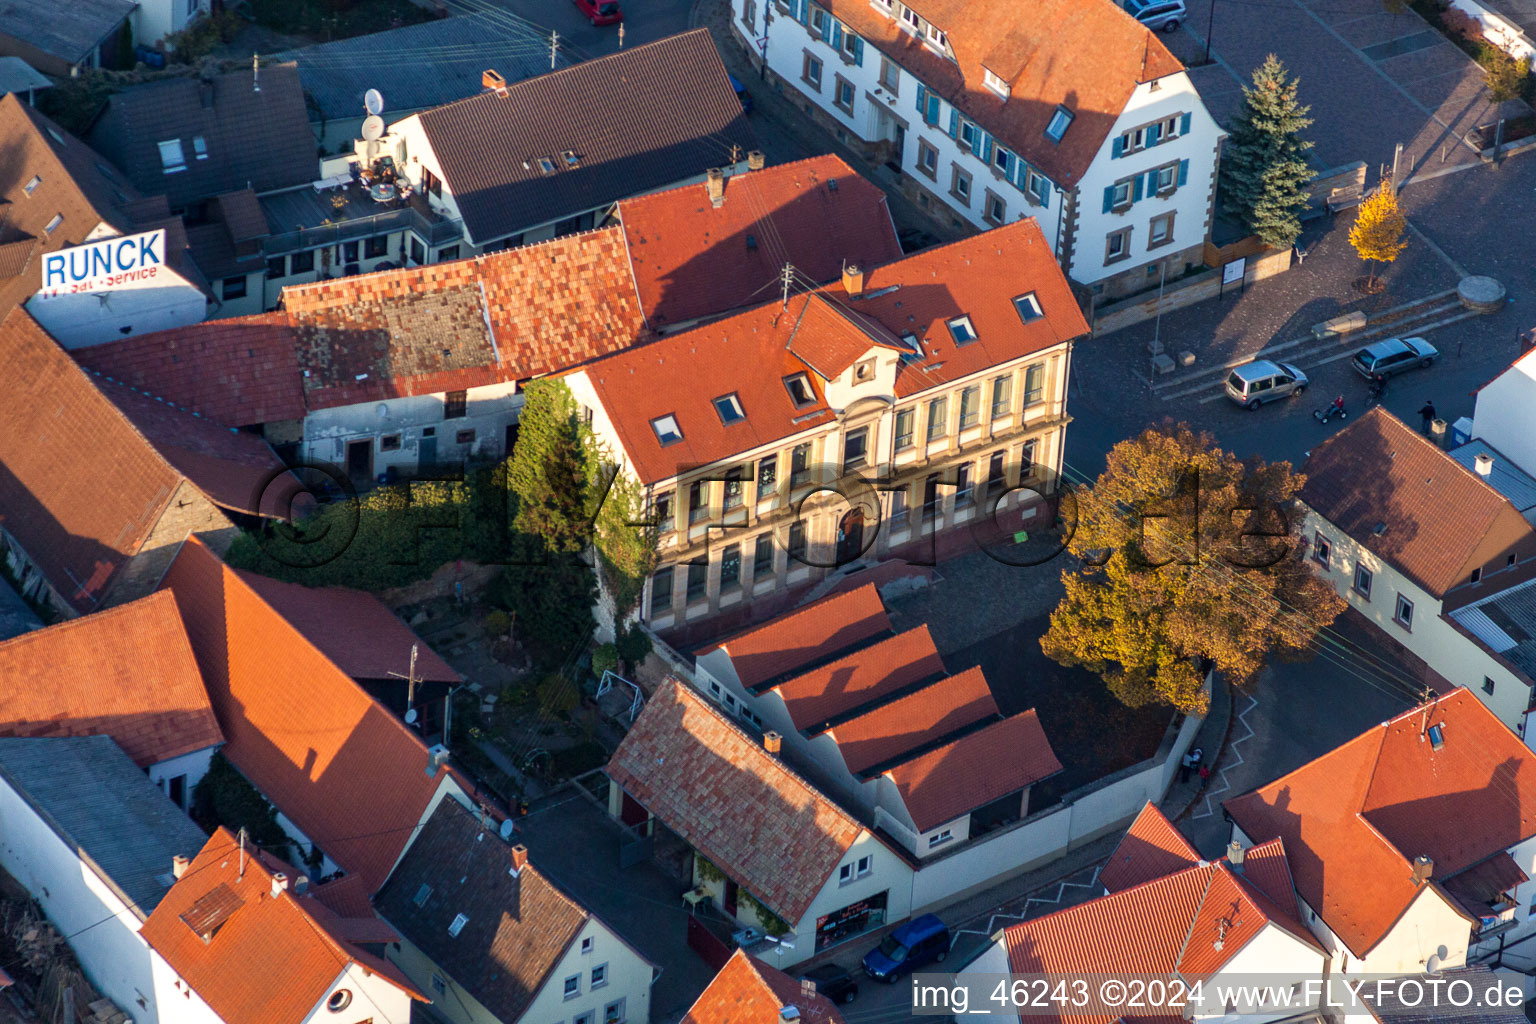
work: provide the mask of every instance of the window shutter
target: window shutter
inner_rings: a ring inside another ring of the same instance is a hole
[[[1112,158],[1119,158],[1123,155],[1125,139],[1124,136],[1117,136],[1113,139],[1112,146]]]
[[[927,97],[927,112],[925,118],[926,122],[934,126],[938,126],[941,113],[941,99],[938,95],[929,94]]]
[[[952,108],[948,132],[951,138],[957,138],[958,136],[960,121],[960,117],[957,109]]]
[[[1014,165],[1014,155],[1005,150],[1001,150],[1003,162],[1003,170],[1006,177],[1011,177]]]
[[[1180,124],[1180,135],[1187,135],[1191,129],[1192,113],[1183,113]]]
[[[994,150],[994,141],[991,135],[983,134],[983,146],[981,156],[982,160],[990,166],[992,162]]]
[[[1143,194],[1144,176],[1138,174],[1133,180],[1131,202],[1137,202],[1143,198]]]
[[[926,88],[922,83],[918,83],[916,89],[916,104],[920,115],[925,114],[926,110]]]
[[[1046,186],[1043,192],[1035,196],[1040,202],[1043,208],[1049,209],[1050,203],[1050,198],[1052,189],[1047,181]]]
[[[1162,123],[1159,122],[1150,126],[1147,130],[1147,145],[1149,148],[1157,145],[1161,141]]]
[[[1146,183],[1145,192],[1148,197],[1152,196],[1156,194],[1158,189],[1158,172],[1155,170],[1146,173]]]
[[[1189,163],[1188,159],[1180,160],[1177,177],[1177,185],[1184,186],[1187,182]]]
[[[843,28],[840,22],[832,21],[831,36],[831,44],[833,48],[841,51],[842,47],[843,33]]]
[[[810,4],[808,0],[799,0],[795,18],[803,25],[809,25],[809,20]]]
[[[853,42],[853,58],[856,66],[862,67],[864,55],[864,42],[862,38],[855,36]]]
[[[1103,208],[1103,213],[1109,213],[1113,209],[1114,201],[1114,186],[1107,186],[1104,191]]]

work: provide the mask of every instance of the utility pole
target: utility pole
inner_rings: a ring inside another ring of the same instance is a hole
[[[419,644],[413,644],[410,656],[408,674],[404,676],[395,672],[388,672],[391,677],[404,679],[408,682],[406,714],[413,710],[414,700],[414,694],[417,683],[423,681],[416,677],[415,672],[419,648]]]
[[[794,270],[791,263],[786,262],[782,272],[782,280],[783,290],[782,307],[787,309],[788,294],[792,283]]]
[[[623,23],[621,22],[618,27],[617,36],[619,49],[622,50],[624,45],[625,28]]]
[[[555,70],[557,61],[558,45],[558,32],[552,30],[551,34],[550,49],[550,66],[551,70]]]

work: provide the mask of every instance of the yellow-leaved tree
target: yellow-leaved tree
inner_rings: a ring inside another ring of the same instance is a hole
[[[1190,714],[1207,710],[1202,668],[1212,665],[1236,685],[1252,680],[1270,654],[1304,655],[1345,604],[1306,564],[1295,498],[1305,479],[1286,462],[1241,461],[1217,446],[1213,437],[1182,424],[1166,423],[1116,445],[1109,454],[1107,467],[1092,487],[1074,491],[1077,523],[1067,548],[1082,564],[1062,571],[1066,592],[1040,642],[1045,653],[1059,663],[1097,671],[1120,700],[1131,707],[1162,702]]]
[[[1371,267],[1366,290],[1374,288],[1376,263],[1392,263],[1408,246],[1404,236],[1407,229],[1406,219],[1400,208],[1395,188],[1389,180],[1383,180],[1376,190],[1363,200],[1358,209],[1355,224],[1350,228],[1349,240],[1361,258],[1370,261]]]

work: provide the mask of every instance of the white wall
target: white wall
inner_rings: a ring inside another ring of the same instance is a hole
[[[886,923],[901,921],[910,915],[913,873],[907,863],[882,842],[865,830],[851,846],[839,864],[854,863],[864,856],[872,857],[871,873],[863,878],[857,878],[846,884],[840,883],[838,870],[834,869],[796,928],[797,938],[795,949],[770,958],[774,966],[789,966],[815,955],[815,930],[819,918],[887,890]],[[846,941],[857,943],[857,938]]]
[[[189,985],[181,981],[177,973],[158,952],[151,949],[149,953],[159,1024],[226,1024]],[[140,1024],[149,1024],[156,1018],[148,1017]]]
[[[596,1024],[603,1024],[605,1007],[620,1000],[624,1000],[623,1019],[627,1024],[646,1024],[649,1019],[653,966],[600,921],[594,918],[588,921],[570,947],[550,972],[545,983],[520,1019],[539,1024],[569,1024],[580,1014],[591,1013]],[[568,999],[564,996],[564,979],[569,976],[580,977],[579,994]],[[595,988],[591,984],[593,967],[604,964],[607,968],[605,984]],[[594,943],[590,953],[581,952],[582,940],[588,938]]]
[[[444,420],[445,395],[441,393],[388,399],[310,411],[304,419],[303,459],[345,467],[348,442],[369,440],[373,447],[373,476],[393,467],[406,474],[418,469],[424,427],[435,430],[436,448],[435,465],[453,466],[471,457],[498,457],[504,454],[506,426],[517,422],[524,400],[513,382],[468,389],[465,417]],[[400,434],[400,448],[395,451],[382,451],[382,437]],[[469,444],[457,444],[454,437],[462,430],[475,430],[475,440]],[[380,417],[380,406],[388,413]]]
[[[396,985],[380,976],[366,970],[355,962],[350,964],[318,1001],[304,1022],[324,1021],[328,1024],[386,1024],[390,1022],[408,1022],[411,1018],[411,997]],[[333,1012],[328,1009],[327,1003],[333,991],[345,989],[352,995],[350,1003],[341,1011]]]
[[[1482,439],[1527,472],[1536,474],[1536,349],[1518,361],[1505,372],[1486,385],[1477,393],[1473,422],[1473,436]],[[1457,7],[1467,0],[1458,0]]]
[[[212,755],[219,747],[212,746],[200,750],[190,752],[149,766],[147,770],[149,778],[169,796],[170,792],[169,781],[178,776],[185,776],[185,798],[181,809],[188,810],[191,805],[193,789],[208,771]]]
[[[185,28],[191,21],[209,11],[209,0],[140,0],[130,19],[134,45],[152,48],[167,35]]]
[[[1325,958],[1322,953],[1273,923],[1268,923],[1237,951],[1208,982],[1207,989],[1225,984],[1252,984],[1256,976],[1263,976],[1265,984],[1276,986],[1291,985],[1323,977]],[[1256,1021],[1279,1019],[1291,1016],[1290,1012],[1250,1016],[1241,1019]],[[1196,1012],[1195,1019],[1221,1017],[1226,1007],[1212,1006],[1207,1014]]]

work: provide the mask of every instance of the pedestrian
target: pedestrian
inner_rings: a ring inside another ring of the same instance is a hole
[[[1186,753],[1181,760],[1180,767],[1180,775],[1179,780],[1181,784],[1188,782],[1194,765],[1193,759],[1191,753]]]
[[[1199,778],[1200,780],[1199,791],[1204,792],[1208,785],[1211,774],[1211,769],[1206,765],[1202,765],[1199,769]]]
[[[1425,404],[1418,412],[1421,417],[1421,433],[1428,435],[1432,421],[1436,418],[1436,410],[1432,400],[1426,400]]]

